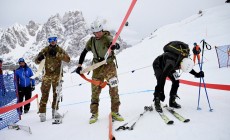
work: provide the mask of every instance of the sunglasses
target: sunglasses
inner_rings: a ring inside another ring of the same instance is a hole
[[[57,41],[57,37],[52,37],[48,38],[48,41],[49,43]]]

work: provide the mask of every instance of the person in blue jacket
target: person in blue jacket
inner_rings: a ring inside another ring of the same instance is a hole
[[[21,101],[22,103],[25,96],[25,100],[27,100],[31,98],[32,94],[32,92],[35,88],[35,81],[29,77],[33,76],[33,74],[32,70],[28,67],[23,58],[20,58],[18,61],[20,67],[16,69],[16,75],[18,88],[19,100],[19,104]],[[24,106],[24,113],[28,113],[28,112],[30,108],[30,103],[29,103]],[[23,107],[20,107],[21,114],[23,111]]]

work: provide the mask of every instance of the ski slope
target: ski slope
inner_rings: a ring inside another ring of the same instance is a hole
[[[163,46],[170,41],[175,40],[179,40],[188,43],[192,49],[194,41],[198,43],[204,38],[208,44],[214,46],[230,44],[229,35],[230,37],[230,4],[224,4],[224,5],[205,10],[203,12],[203,16],[195,15],[176,23],[162,27],[133,47],[125,50],[117,56],[119,81],[119,91],[121,104],[120,109],[120,114],[125,118],[124,122],[115,122],[113,125],[113,133],[117,140],[148,140],[152,139],[169,140],[205,140],[230,140],[230,123],[228,123],[230,112],[230,91],[207,89],[211,106],[214,110],[210,112],[204,89],[202,87],[200,104],[201,110],[197,110],[198,92],[198,87],[180,84],[178,92],[180,99],[176,101],[183,106],[175,111],[192,121],[188,123],[182,123],[164,109],[165,114],[174,121],[173,125],[169,126],[165,124],[156,111],[146,113],[140,119],[132,131],[126,130],[117,132],[115,129],[126,122],[129,122],[129,127],[144,111],[144,106],[150,106],[153,102],[153,94],[156,83],[153,70],[151,65],[154,59],[159,55],[163,53]],[[61,125],[52,125],[51,110],[52,92],[47,105],[47,121],[43,123],[40,122],[37,112],[37,101],[32,102],[32,106],[30,112],[22,115],[22,120],[18,124],[30,126],[32,131],[32,135],[24,131],[8,130],[7,128],[0,131],[0,140],[14,140],[19,138],[25,140],[49,140],[53,139],[58,140],[108,140],[108,116],[110,112],[110,100],[107,87],[103,89],[100,96],[99,119],[95,124],[89,124],[90,112],[91,86],[76,74],[71,74],[69,69],[69,73],[64,73],[64,79],[63,92],[64,98],[60,105],[60,113],[68,112]],[[224,68],[219,69],[214,47],[211,51],[205,50],[203,68],[205,75],[205,82],[210,83],[230,85],[230,68]],[[166,99],[164,103],[168,105],[169,93],[171,86],[171,81],[166,81],[165,90]],[[195,79],[192,75],[183,73],[181,79],[199,82],[199,79]],[[40,99],[40,85],[37,85],[34,94],[38,93]],[[198,64],[194,69],[199,72]]]

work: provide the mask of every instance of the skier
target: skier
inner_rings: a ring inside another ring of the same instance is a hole
[[[193,75],[197,78],[202,77],[204,77],[204,73],[205,72],[201,71],[198,73],[193,70],[194,63],[193,62],[189,57],[188,59],[189,54],[189,50],[188,45],[182,42],[178,41],[173,41],[169,43],[164,47],[172,46],[170,47],[172,48],[176,48],[177,46],[181,47],[182,46],[188,49],[182,49],[183,51],[177,54],[173,52],[170,51],[166,51],[155,59],[153,62],[153,67],[157,81],[157,86],[156,84],[154,95],[155,107],[156,111],[161,112],[162,112],[162,107],[161,109],[160,101],[164,101],[165,100],[164,87],[166,80],[167,77],[172,81],[172,85],[170,93],[169,106],[175,108],[181,108],[181,105],[180,105],[175,101],[177,97],[178,97],[177,92],[179,85],[179,80],[177,79],[179,74],[175,71],[179,69],[180,69],[184,72],[188,72]],[[179,49],[175,49],[176,52]]]
[[[94,36],[89,39],[84,50],[82,52],[79,59],[79,63],[77,69],[76,68],[76,73],[80,74],[80,73],[82,69],[82,64],[88,51],[91,51],[93,54],[93,63],[97,63],[103,61],[106,53],[111,43],[113,38],[112,37],[108,31],[103,31],[103,26],[99,20],[95,20],[92,24],[91,27],[92,33],[93,31]],[[101,66],[93,71],[92,79],[97,80],[104,81],[105,78],[110,84],[113,81],[118,82],[116,68],[116,66],[114,62],[115,58],[114,52],[113,50],[110,56],[109,56],[107,60],[107,64]],[[111,113],[113,118],[118,121],[124,121],[123,117],[119,114],[119,110],[120,102],[118,91],[118,86],[116,83],[114,86],[110,85],[109,87],[109,91],[111,99],[111,109],[112,113]],[[92,84],[92,90],[91,103],[90,107],[92,115],[89,121],[90,124],[95,123],[98,119],[99,96],[101,92],[101,87],[97,86],[96,86]],[[111,47],[112,50],[119,49],[120,47],[118,43],[117,43]]]
[[[40,121],[42,122],[46,121],[46,105],[48,100],[50,88],[52,83],[53,93],[52,112],[52,118],[59,118],[63,117],[55,110],[58,110],[58,102],[56,107],[56,103],[57,97],[56,88],[59,84],[60,72],[62,71],[61,68],[62,61],[64,61],[68,63],[70,62],[70,58],[68,54],[58,45],[57,44],[57,35],[51,34],[48,37],[48,41],[50,44],[40,51],[38,55],[35,60],[35,63],[38,64],[44,59],[45,59],[45,75],[43,76],[41,88],[42,96],[40,102],[40,106],[39,111],[40,115]]]
[[[201,50],[199,44],[198,46],[196,42],[194,43],[193,52],[194,55],[193,60],[195,65],[196,57],[198,60],[198,65],[200,62],[200,54]]]
[[[7,94],[6,93],[5,85],[4,82],[3,73],[2,66],[3,60],[4,59],[0,58],[0,93],[3,95]]]
[[[22,58],[21,57],[18,61],[19,65],[20,65],[19,68],[17,68],[15,72],[16,74],[16,76],[18,88],[19,100],[19,104],[21,101],[22,103],[25,97],[25,101],[26,100],[30,99],[32,95],[32,91],[36,90],[35,89],[35,81],[32,79],[29,78],[34,75],[32,71],[25,62],[26,61]],[[30,108],[30,103],[29,103],[24,106],[24,113],[28,113],[28,112]],[[22,107],[20,107],[20,112],[23,113]]]

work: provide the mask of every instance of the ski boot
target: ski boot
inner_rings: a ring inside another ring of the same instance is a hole
[[[98,113],[94,114],[93,113],[89,121],[89,124],[95,123],[98,119]]]
[[[57,119],[62,118],[62,115],[61,114],[56,111],[58,110],[52,109],[52,119]]]
[[[124,121],[124,118],[117,112],[118,113],[112,112],[111,114],[113,119],[117,121]]]
[[[155,97],[154,100],[155,104],[154,102],[155,108],[155,110],[158,112],[162,113],[163,111],[161,107],[160,101],[159,97]]]
[[[172,95],[174,96],[170,96],[169,102],[169,106],[173,108],[177,108],[177,109],[181,108],[181,105],[177,103],[175,102],[177,101],[175,101],[177,97],[180,98],[176,95]]]
[[[40,113],[39,118],[40,116],[40,121],[43,122],[47,121],[46,120],[46,113]]]

